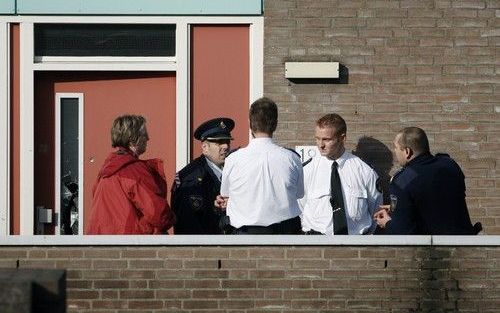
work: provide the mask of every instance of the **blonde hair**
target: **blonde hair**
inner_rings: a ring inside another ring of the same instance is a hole
[[[335,131],[335,135],[339,135],[346,134],[347,130],[346,122],[345,121],[340,115],[333,113],[325,115],[316,121],[316,126],[320,128],[324,128],[326,127],[333,128]]]

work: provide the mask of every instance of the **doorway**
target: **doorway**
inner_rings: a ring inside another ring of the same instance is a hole
[[[62,197],[68,192],[64,187],[67,182],[77,183],[81,199],[77,202],[80,221],[77,233],[82,235],[92,202],[92,188],[98,173],[105,159],[112,150],[111,146],[110,131],[112,122],[117,116],[125,114],[137,114],[146,117],[150,139],[147,152],[141,158],[160,158],[164,160],[167,182],[171,184],[175,175],[176,135],[175,113],[176,99],[176,73],[164,72],[73,72],[41,71],[35,73],[35,98],[34,115],[35,119],[34,184],[34,200],[35,206],[55,209],[51,224],[45,225],[44,234],[70,234],[61,224],[64,206]],[[72,139],[64,144],[61,131]],[[81,174],[75,175],[77,168],[81,168]],[[79,109],[83,115],[78,119]],[[79,120],[82,125],[74,126]],[[74,174],[68,176],[68,171]]]

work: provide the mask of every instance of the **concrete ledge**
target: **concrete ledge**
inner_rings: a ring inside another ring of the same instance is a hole
[[[386,236],[379,235],[367,236],[332,236],[280,235],[241,235],[237,236],[223,235],[87,235],[83,236],[0,236],[0,246],[46,246],[63,245],[75,246],[98,245],[117,245],[132,246],[136,245],[149,246],[223,246],[227,245],[234,246],[246,246],[250,245],[261,246],[323,246],[327,245],[350,246],[427,246],[431,245],[438,246],[500,246],[500,235],[490,236]]]
[[[439,246],[500,246],[500,235],[480,235],[478,236],[432,236],[432,245]]]

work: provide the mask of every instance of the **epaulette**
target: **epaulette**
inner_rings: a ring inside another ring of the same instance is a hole
[[[298,156],[300,160],[301,157],[299,153],[293,149],[287,147],[283,147],[286,149],[292,152]]]
[[[446,157],[450,158],[450,155],[446,153],[437,153],[436,152],[435,157]]]
[[[189,163],[177,173],[177,174],[181,180],[185,175],[186,175],[190,173],[194,170],[197,170],[202,167],[203,163],[203,161],[202,157],[198,157]]]
[[[308,164],[314,159],[312,157],[310,158],[306,161],[302,163],[303,168],[304,167]]]
[[[404,171],[405,167],[403,167],[400,169],[391,177],[390,182],[391,182]]]

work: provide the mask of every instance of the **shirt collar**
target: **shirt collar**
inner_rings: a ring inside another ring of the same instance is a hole
[[[417,156],[408,162],[404,167],[410,166],[414,164],[419,164],[417,163],[425,162],[427,159],[432,157],[431,153],[429,152],[425,152]]]
[[[255,144],[265,144],[274,143],[274,142],[273,138],[269,137],[262,137],[258,138],[252,138],[250,142],[250,145]]]
[[[327,158],[332,164],[335,160],[337,163],[339,168],[342,168],[349,156],[349,154],[346,149],[343,154],[338,158],[334,160],[332,160]]]
[[[205,158],[205,159],[208,165],[215,175],[219,180],[220,181],[221,181],[222,173],[222,169],[220,168],[214,163],[206,157]]]

